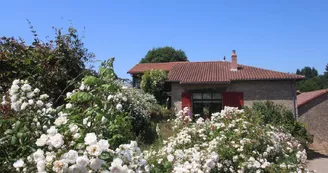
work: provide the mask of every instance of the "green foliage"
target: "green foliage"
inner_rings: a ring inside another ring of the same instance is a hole
[[[167,95],[166,95],[164,86],[165,82],[167,79],[167,72],[166,72],[162,70],[149,70],[151,71],[147,71],[143,74],[141,82],[141,89],[145,92],[154,95],[159,104],[165,104]]]
[[[80,129],[81,136],[85,136],[85,134],[94,132],[108,141],[113,149],[124,143],[137,139],[146,144],[152,143],[157,137],[155,129],[155,124],[150,121],[149,114],[149,108],[158,106],[154,97],[131,88],[124,88],[118,80],[113,68],[113,64],[114,58],[102,63],[99,75],[90,75],[86,76],[77,84],[72,92],[68,92],[66,99],[67,104],[60,105],[54,109],[51,103],[45,100],[48,96],[37,94],[40,90],[36,91],[31,88],[25,91],[23,87],[28,88],[30,87],[27,81],[19,80],[14,81],[10,91],[5,93],[0,92],[0,96],[5,95],[4,99],[6,104],[1,103],[0,130],[0,163],[5,163],[0,166],[0,170],[7,172],[12,172],[13,168],[12,163],[21,158],[25,158],[33,152],[37,147],[35,141],[43,134],[47,133],[47,127],[55,122],[61,117],[65,117],[69,118],[69,122],[65,122],[65,126],[56,127],[64,134],[69,133],[68,124],[76,124]],[[81,138],[77,137],[76,141],[84,142]],[[12,109],[14,105],[18,105],[16,109]],[[22,105],[28,102],[27,106]],[[42,102],[42,106],[37,102]],[[33,96],[29,96],[32,92]]]
[[[308,143],[312,143],[312,137],[308,133],[305,127],[302,123],[298,121],[293,118],[293,113],[285,107],[281,105],[276,104],[271,101],[266,101],[268,102],[255,102],[252,106],[251,108],[246,108],[245,110],[246,114],[250,114],[251,115],[258,120],[260,124],[270,124],[277,127],[281,127],[280,126],[284,128],[289,132],[297,139],[301,142],[304,147],[306,147]]]
[[[326,75],[327,73],[325,72],[325,75],[318,75],[318,71],[313,67],[311,68],[307,66],[301,70],[297,69],[296,74],[303,75],[307,78],[296,83],[296,88],[302,92],[306,92],[313,91],[317,90],[324,89],[328,88],[328,75]]]
[[[167,62],[184,61],[188,61],[188,59],[184,51],[180,50],[181,49],[177,50],[172,47],[167,46],[165,47],[153,48],[153,49],[148,51],[147,55],[143,58],[141,59],[140,63],[150,63]]]
[[[296,74],[299,75],[303,75],[307,78],[311,78],[316,77],[318,76],[318,72],[313,66],[312,68],[308,66],[307,66],[302,69],[301,70],[297,69]]]
[[[92,71],[86,69],[85,63],[91,60],[94,56],[93,54],[88,52],[78,34],[77,30],[71,27],[68,29],[67,33],[62,33],[62,29],[58,29],[54,28],[55,33],[53,41],[47,39],[45,43],[39,39],[35,30],[30,25],[30,28],[35,38],[31,45],[27,45],[22,38],[17,39],[12,37],[5,37],[0,38],[0,77],[1,85],[6,91],[9,87],[14,79],[26,79],[34,83],[32,84],[46,93],[52,98],[55,99],[55,105],[58,105],[63,102],[63,97],[59,96],[65,95],[66,91],[71,91],[74,87],[68,83],[74,79],[81,79],[86,73],[92,73]]]

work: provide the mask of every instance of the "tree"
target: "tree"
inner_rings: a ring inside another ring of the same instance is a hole
[[[313,66],[312,68],[308,66],[307,66],[302,69],[301,70],[297,69],[296,74],[301,75],[303,75],[307,78],[311,78],[316,77],[318,76],[318,72]]]
[[[81,79],[87,73],[92,72],[86,69],[85,64],[94,57],[94,54],[88,52],[78,34],[77,30],[73,28],[68,28],[68,32],[63,34],[61,29],[54,28],[55,34],[54,39],[44,42],[39,39],[35,30],[30,26],[31,31],[34,36],[34,40],[31,45],[27,45],[22,38],[17,39],[12,37],[2,37],[0,40],[0,76],[1,86],[6,90],[10,87],[13,80],[16,79],[25,79],[30,81],[35,86],[46,92],[52,98],[54,98],[55,105],[65,100],[60,96],[73,89],[72,83],[68,83],[75,79]]]
[[[164,104],[166,100],[166,95],[164,86],[165,82],[167,79],[167,72],[166,72],[162,70],[149,70],[151,71],[146,71],[142,77],[141,84],[141,89],[145,92],[154,95],[156,99],[160,104]]]
[[[321,87],[322,82],[320,81],[322,81],[320,77],[317,77],[313,78],[307,79],[297,82],[296,86],[297,90],[300,90],[302,92],[306,92],[318,90],[322,89],[322,85]]]
[[[148,51],[147,55],[143,58],[141,59],[140,63],[150,63],[163,62],[167,62],[184,61],[188,61],[188,59],[185,53],[185,52],[180,49],[177,50],[172,47],[167,46],[165,47],[153,48],[153,49]]]
[[[318,71],[313,67],[312,68],[307,66],[300,70],[298,69],[296,70],[296,74],[301,75],[303,75],[307,78],[303,80],[296,83],[297,89],[301,91],[302,92],[306,92],[313,91],[317,90],[324,89],[328,88],[328,63],[326,66],[326,72],[324,72],[324,75],[318,75]]]

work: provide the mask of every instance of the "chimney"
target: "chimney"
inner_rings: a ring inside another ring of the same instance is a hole
[[[232,57],[231,66],[231,71],[237,71],[238,66],[237,65],[237,59],[236,50],[232,50],[232,54],[231,59]]]

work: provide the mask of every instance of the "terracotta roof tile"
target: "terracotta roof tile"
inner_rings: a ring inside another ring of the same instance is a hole
[[[154,69],[158,69],[168,71],[170,71],[173,66],[178,63],[185,63],[183,62],[170,62],[166,63],[144,63],[135,65],[133,68],[128,71],[128,73],[132,74],[141,73]]]
[[[183,84],[192,83],[228,83],[232,81],[247,80],[281,80],[294,79],[296,80],[305,78],[304,76],[286,73],[263,69],[260,68],[242,65],[238,65],[238,71],[230,71],[231,63],[224,61],[212,61],[208,62],[178,62],[160,63],[156,63],[138,64],[127,72],[133,74],[139,73],[143,73],[145,71],[153,69],[160,69],[164,70],[169,71],[168,78],[169,81],[179,82]]]
[[[311,101],[328,92],[328,89],[321,89],[323,90],[318,90],[309,92],[305,92],[298,95],[297,96],[297,106],[299,107]]]
[[[216,61],[214,62],[193,62],[181,64],[176,64],[171,70],[169,74],[169,81],[178,81],[183,84],[192,83],[227,83],[232,81],[249,80],[275,80],[298,79],[303,79],[303,76],[285,73],[248,66],[242,65],[238,65],[238,71],[231,71],[231,62]]]

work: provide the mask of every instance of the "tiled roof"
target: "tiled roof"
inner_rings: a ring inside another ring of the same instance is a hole
[[[178,62],[162,63],[158,63],[138,64],[131,69],[128,73],[134,74],[135,73],[141,73],[148,70],[155,69],[161,69],[169,71],[168,78],[169,81],[180,82],[181,84],[196,83],[228,83],[232,81],[249,80],[281,80],[294,79],[296,80],[305,78],[304,76],[286,73],[279,72],[248,66],[242,65],[238,65],[238,71],[231,71],[231,63],[224,61],[212,61],[210,62]]]
[[[328,89],[323,89],[321,90],[313,91],[309,92],[305,92],[298,95],[297,96],[297,106],[299,107],[319,97],[328,92]]]
[[[173,66],[178,63],[185,63],[183,62],[169,62],[167,63],[144,63],[135,65],[133,68],[128,71],[128,73],[132,74],[141,73],[154,69],[169,71],[170,71]]]
[[[193,62],[180,64],[176,64],[171,70],[168,77],[170,81],[178,81],[183,84],[192,83],[227,83],[232,81],[253,80],[275,80],[298,79],[303,79],[303,76],[285,73],[268,70],[249,66],[242,65],[238,65],[238,71],[231,71],[231,63],[223,61],[214,61],[212,62]]]

